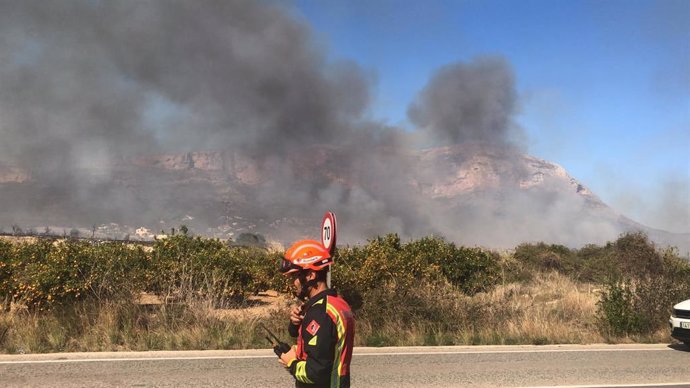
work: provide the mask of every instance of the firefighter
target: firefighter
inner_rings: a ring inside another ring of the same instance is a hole
[[[300,300],[307,301],[300,307],[295,307],[291,310],[289,329],[290,335],[297,338],[297,345],[292,347],[287,353],[282,353],[279,360],[296,380],[296,387],[337,387],[346,388],[350,387],[350,375],[349,370],[353,347],[355,323],[350,307],[345,300],[338,296],[336,290],[328,288],[326,278],[329,268],[333,261],[331,256],[321,243],[313,240],[301,240],[287,250],[281,264],[281,273],[292,278],[295,292]]]

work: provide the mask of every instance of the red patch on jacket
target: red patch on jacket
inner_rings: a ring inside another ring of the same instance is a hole
[[[314,320],[312,320],[307,326],[306,330],[313,336],[315,335],[320,327],[320,325]]]

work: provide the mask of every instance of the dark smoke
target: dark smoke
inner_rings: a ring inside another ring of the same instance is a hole
[[[557,229],[564,218],[576,218],[584,203],[560,200],[554,193],[568,187],[547,188],[546,194],[513,192],[529,176],[514,140],[522,133],[514,121],[517,99],[512,72],[504,59],[488,58],[449,65],[438,70],[408,111],[421,137],[365,119],[371,98],[366,72],[353,62],[333,62],[313,41],[310,28],[277,3],[251,0],[216,1],[86,0],[76,1],[0,0],[0,166],[19,167],[31,177],[25,184],[0,184],[3,206],[0,210],[0,228],[11,224],[88,226],[112,222],[160,230],[186,223],[201,233],[216,227],[274,233],[282,238],[313,237],[325,209],[337,212],[345,242],[392,232],[411,238],[436,233],[464,243],[509,246],[535,235],[566,241],[588,242],[599,230],[572,221],[567,229]],[[496,160],[510,174],[492,189],[500,195],[476,193],[464,200],[430,200],[427,188],[437,183],[462,181],[455,166],[425,165],[415,137],[429,138],[434,146],[473,143],[493,151],[484,153],[473,148],[458,157],[458,163],[475,160]],[[133,162],[136,158],[195,151],[221,151],[223,169],[202,173],[195,170],[193,157],[185,159],[189,169],[171,171]],[[248,186],[228,172],[242,170],[242,160],[253,160],[261,180]],[[240,224],[250,218],[262,225]]]
[[[4,60],[0,76],[2,87],[0,98],[3,138],[2,154],[34,170],[59,170],[106,164],[119,156],[153,150],[197,150],[220,145],[267,154],[282,153],[304,144],[336,142],[369,103],[367,84],[357,65],[327,63],[322,52],[314,49],[306,26],[287,16],[285,10],[254,1],[125,1],[94,1],[47,2],[41,1],[3,1],[0,5],[0,55]]]
[[[496,145],[504,145],[513,143],[512,133],[515,129],[515,125],[512,121],[516,108],[516,94],[513,74],[507,63],[502,58],[490,57],[477,59],[468,64],[458,63],[447,65],[439,69],[408,110],[411,121],[422,129],[427,130],[434,138],[442,143],[460,143],[470,141],[478,141]]]
[[[255,209],[258,216],[319,214],[333,193],[354,214],[368,208],[366,219],[373,225],[396,223],[395,231],[405,232],[416,222],[415,207],[405,192],[404,162],[392,162],[397,154],[396,131],[363,121],[362,115],[369,103],[369,85],[363,71],[352,62],[330,62],[311,40],[310,29],[278,5],[253,1],[91,1],[51,2],[31,1],[0,1],[0,56],[5,60],[0,71],[1,162],[25,169],[34,181],[28,190],[11,193],[19,207],[3,210],[10,221],[28,219],[22,210],[33,210],[33,222],[64,222],[65,217],[79,223],[144,222],[192,213],[216,224],[220,213],[236,210],[224,208],[231,198],[210,198],[211,187],[188,188],[158,182],[142,171],[133,184],[117,170],[124,160],[139,155],[206,150],[240,153],[258,160],[262,174],[271,177],[260,186]],[[321,176],[307,176],[285,161],[295,155],[312,153],[318,147],[331,144],[343,149],[334,163],[346,171],[362,170],[360,183],[376,182],[381,169],[395,182],[378,187],[375,193],[353,189],[351,185],[339,187]],[[61,220],[50,220],[57,213],[64,215]],[[399,188],[391,197],[389,187]],[[384,156],[376,148],[387,148]]]

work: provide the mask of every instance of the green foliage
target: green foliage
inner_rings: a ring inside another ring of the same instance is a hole
[[[619,274],[618,266],[613,258],[614,250],[612,245],[605,247],[593,245],[588,245],[578,250],[555,244],[527,243],[517,246],[513,255],[515,262],[520,264],[518,267],[514,266],[508,269],[512,273],[525,269],[529,272],[516,275],[519,280],[530,280],[534,273],[555,271],[568,276],[578,281],[602,283],[615,274]]]
[[[557,271],[563,273],[567,273],[572,272],[575,266],[575,260],[573,252],[568,248],[562,245],[548,245],[542,242],[535,244],[522,244],[517,247],[514,254],[514,258],[534,269],[545,271]]]
[[[237,238],[234,244],[241,246],[267,248],[267,243],[264,235],[246,232],[240,234]]]
[[[541,243],[519,245],[512,254],[499,255],[483,249],[462,247],[433,236],[405,242],[394,234],[378,237],[363,245],[340,248],[335,255],[333,284],[351,305],[360,321],[370,328],[365,343],[390,343],[379,340],[398,329],[405,333],[422,332],[423,338],[415,340],[428,344],[458,341],[460,333],[467,333],[462,341],[471,341],[473,333],[487,326],[501,326],[496,320],[520,313],[512,307],[481,302],[482,292],[491,291],[498,282],[528,281],[535,272],[559,272],[576,280],[605,285],[597,311],[599,330],[612,340],[621,336],[646,335],[662,328],[672,305],[690,296],[690,264],[671,249],[660,251],[642,234],[633,232],[603,246],[590,245],[579,249]],[[286,292],[291,284],[276,269],[283,253],[270,251],[256,244],[239,245],[192,236],[181,226],[180,232],[149,247],[133,244],[41,239],[29,243],[11,244],[0,240],[0,302],[6,311],[12,302],[26,306],[31,311],[48,310],[52,321],[45,324],[63,330],[42,338],[35,346],[40,349],[68,349],[69,338],[80,334],[91,318],[73,307],[90,305],[88,314],[97,315],[97,306],[110,306],[113,322],[109,332],[95,338],[109,337],[112,344],[145,348],[186,348],[205,345],[204,339],[190,340],[162,339],[155,335],[133,338],[131,333],[149,332],[157,327],[173,330],[190,325],[207,324],[204,317],[190,318],[188,306],[235,307],[250,294],[270,289]],[[220,321],[209,320],[209,336],[214,336],[214,346],[235,347],[238,341],[223,342],[228,330]],[[157,294],[165,305],[155,314],[150,314],[135,302],[142,292]],[[8,337],[7,330],[0,325],[0,337]],[[541,343],[549,338],[535,337],[532,342]]]
[[[690,263],[680,258],[675,250],[671,249],[660,251],[642,233],[622,235],[617,241],[607,244],[606,250],[613,266],[609,271],[610,279],[607,283],[598,306],[598,315],[601,332],[615,336],[649,334],[664,327],[674,304],[690,296]]]
[[[604,290],[598,305],[598,319],[600,331],[610,337],[616,337],[632,335],[647,335],[663,327],[674,304],[690,296],[690,266],[687,261],[680,258],[675,250],[660,251],[648,238],[644,233],[636,232],[621,235],[618,239],[603,246],[589,245],[577,250],[558,245],[536,244],[523,244],[517,247],[513,255],[516,263],[509,272],[517,272],[523,267],[535,272],[557,271],[578,281],[603,284]]]
[[[196,299],[212,301],[213,305],[223,306],[241,299],[246,292],[257,292],[275,284],[273,280],[276,275],[275,257],[261,249],[241,247],[229,247],[224,243],[215,239],[203,239],[199,237],[191,237],[185,234],[179,234],[156,242],[152,253],[151,268],[155,276],[151,284],[151,290],[164,297],[166,301],[194,300]]]
[[[648,239],[647,235],[641,232],[629,233],[623,235],[613,243],[608,245],[613,247],[615,261],[620,272],[623,276],[635,278],[651,275],[660,275],[664,269],[662,256],[653,243]]]
[[[517,247],[513,255],[516,261],[535,272],[539,271],[543,272],[556,271],[580,281],[605,284],[609,279],[634,278],[660,274],[664,265],[662,255],[644,233],[638,232],[622,234],[616,241],[610,242],[603,246],[587,245],[580,249],[570,249],[561,245],[549,245],[544,243],[528,244],[522,244]]]
[[[289,292],[289,279],[278,272],[279,264],[282,259],[282,253],[278,252],[271,252],[261,248],[255,247],[233,247],[229,249],[238,257],[242,258],[244,265],[247,265],[252,279],[251,283],[246,291],[256,294],[256,293],[267,290],[274,290],[284,292]]]
[[[92,299],[96,301],[104,301],[131,300],[135,295],[144,290],[151,281],[150,260],[143,247],[118,243],[103,243],[97,244],[82,243],[78,244],[72,244],[73,256],[78,258],[78,266],[81,275],[75,279],[74,287],[83,287],[86,299]]]
[[[499,268],[497,256],[477,248],[464,248],[435,237],[428,237],[402,244],[398,235],[390,234],[372,240],[364,246],[339,249],[335,261],[333,284],[362,318],[374,324],[381,324],[393,319],[410,324],[416,322],[437,322],[447,328],[463,322],[464,309],[454,308],[458,292],[472,294],[492,288],[499,279]]]
[[[406,244],[403,248],[406,261],[416,261],[430,266],[431,271],[440,270],[440,274],[449,282],[467,294],[471,295],[482,291],[486,291],[494,286],[499,278],[498,255],[478,248],[458,247],[454,244],[435,237],[426,237]],[[429,278],[438,278],[436,273],[429,272]]]
[[[611,277],[615,278],[620,277],[620,272],[617,263],[614,259],[614,251],[611,243],[603,247],[591,244],[582,248],[576,252],[577,259],[576,270],[572,277],[581,281],[602,284],[607,283]]]
[[[5,279],[3,286],[10,294],[10,299],[34,309],[43,309],[56,305],[68,304],[78,300],[91,299],[99,301],[128,298],[138,291],[142,290],[146,281],[147,259],[141,247],[131,247],[116,243],[93,244],[88,242],[70,240],[60,241],[43,240],[34,243],[17,245],[10,249],[4,266],[9,266],[9,279]]]
[[[641,326],[639,317],[635,309],[635,295],[630,285],[622,282],[610,281],[606,286],[598,303],[600,324],[603,330],[609,334],[615,336],[623,336],[629,334],[636,334],[641,332]]]
[[[254,293],[271,288],[282,290],[286,289],[286,281],[276,272],[277,254],[256,247],[230,247],[217,240],[199,238],[184,233],[156,242],[152,250],[136,245],[116,242],[100,243],[75,240],[40,240],[31,243],[13,244],[0,241],[0,301],[3,309],[7,310],[12,302],[23,304],[33,310],[42,310],[83,300],[106,301],[130,301],[143,291],[152,292],[160,296],[167,302],[205,300],[217,305],[225,305],[241,299],[245,293]]]
[[[5,241],[0,241],[0,311],[7,311],[9,308],[15,286],[14,285],[14,262],[13,245]]]
[[[674,283],[666,276],[648,277],[627,282],[623,281],[611,281],[607,283],[598,306],[598,317],[600,329],[604,334],[617,337],[631,335],[641,335],[650,334],[666,325],[672,306],[679,301],[687,297],[689,288],[687,283]]]

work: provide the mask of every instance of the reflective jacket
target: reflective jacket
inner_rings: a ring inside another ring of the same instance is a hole
[[[298,326],[290,324],[289,331],[292,336],[297,338],[297,358],[287,367],[296,380],[296,387],[331,387],[350,388],[349,370],[353,347],[355,324],[351,309],[345,300],[338,296],[336,290],[328,289],[316,295],[305,304],[303,309],[305,313],[302,323]]]

